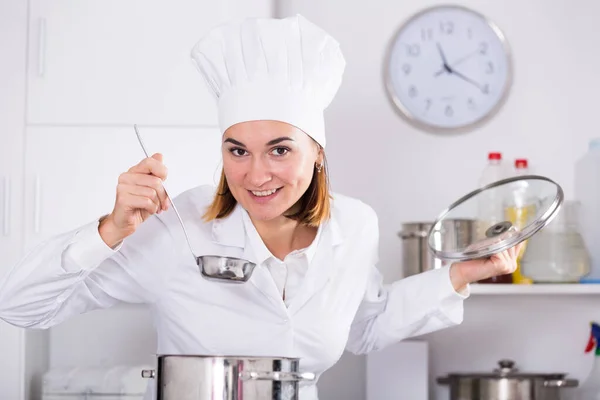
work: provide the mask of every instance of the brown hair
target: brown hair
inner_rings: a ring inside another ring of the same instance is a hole
[[[323,167],[320,172],[314,167],[311,182],[307,190],[301,197],[284,215],[307,226],[313,227],[317,227],[324,221],[330,217],[331,207],[330,203],[331,197],[329,187],[329,183],[325,157],[323,154]],[[237,203],[228,186],[223,169],[214,199],[205,212],[203,218],[206,222],[227,217],[233,210]]]

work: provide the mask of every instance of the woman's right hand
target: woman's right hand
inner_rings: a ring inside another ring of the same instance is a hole
[[[119,176],[116,194],[116,199],[113,211],[101,221],[98,229],[103,241],[110,247],[114,248],[125,238],[133,233],[142,222],[152,215],[167,210],[169,206],[169,201],[162,183],[167,178],[167,169],[162,161],[164,157],[158,152],[151,157],[145,159]]]

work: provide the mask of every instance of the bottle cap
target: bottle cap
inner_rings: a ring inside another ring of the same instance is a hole
[[[515,168],[528,168],[528,160],[526,159],[516,159],[515,162]]]

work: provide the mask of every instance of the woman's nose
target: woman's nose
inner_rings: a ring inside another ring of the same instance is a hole
[[[252,161],[250,168],[248,172],[247,177],[251,185],[258,188],[264,184],[272,179],[269,167],[264,161],[257,159]]]

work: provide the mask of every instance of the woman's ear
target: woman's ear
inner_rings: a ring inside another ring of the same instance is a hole
[[[324,159],[324,149],[320,146],[319,145],[318,150],[317,157],[315,163],[318,165],[323,165]]]

